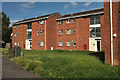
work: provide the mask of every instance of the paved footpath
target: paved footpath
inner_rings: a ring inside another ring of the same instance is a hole
[[[39,78],[35,76],[36,75],[31,72],[29,72],[23,69],[21,66],[17,65],[13,62],[3,56],[2,59],[2,77],[5,78]]]

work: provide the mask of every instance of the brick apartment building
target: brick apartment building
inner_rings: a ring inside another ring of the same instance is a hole
[[[94,10],[83,12],[77,13],[65,15],[61,17],[56,19],[57,21],[57,43],[58,41],[57,49],[78,50],[97,51],[101,51],[101,43],[102,39],[101,41],[102,34],[101,29],[105,28],[103,27],[104,19],[104,9],[96,9],[98,10]]]
[[[75,50],[94,51],[105,51],[105,60],[107,64],[111,64],[111,44],[111,39],[110,14],[110,3],[108,2],[104,2],[104,8],[100,9],[93,10],[89,11],[82,12],[69,14],[61,16],[59,13],[56,13],[42,16],[24,20],[17,22],[13,25],[13,38],[12,43],[13,47],[15,46],[19,46],[24,49],[30,49],[49,50],[54,49],[71,50]],[[120,2],[113,2],[112,11],[112,20],[113,26],[112,24],[113,32],[112,36],[113,42],[113,65],[120,65],[120,21]]]
[[[49,49],[54,48],[55,50],[56,46],[55,42],[56,40],[56,18],[61,16],[60,15],[59,13],[54,13],[52,14],[46,15],[38,17],[27,19],[17,22],[13,25],[12,31],[13,33],[12,44],[13,46],[11,47],[19,46],[24,49],[34,49],[47,50],[51,50]]]

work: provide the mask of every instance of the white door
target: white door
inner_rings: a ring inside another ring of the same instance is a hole
[[[30,40],[26,40],[26,49],[32,49],[32,41]]]
[[[101,40],[95,40],[95,51],[101,51]]]

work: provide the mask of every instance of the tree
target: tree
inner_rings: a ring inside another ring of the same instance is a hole
[[[10,20],[9,16],[7,16],[3,11],[2,14],[2,40],[6,43],[11,42],[11,40],[10,36],[12,32],[12,28],[8,26],[10,25]]]

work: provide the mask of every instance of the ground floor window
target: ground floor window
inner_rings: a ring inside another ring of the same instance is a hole
[[[67,46],[71,46],[71,41],[67,41]]]
[[[73,46],[76,46],[76,41],[73,41]]]
[[[63,41],[59,41],[59,46],[63,46]]]
[[[40,41],[40,46],[44,46],[44,41]]]
[[[18,41],[18,45],[19,47],[19,43]]]
[[[37,41],[37,46],[38,48],[39,44]]]
[[[17,45],[16,41],[15,43],[14,41],[14,45]]]

